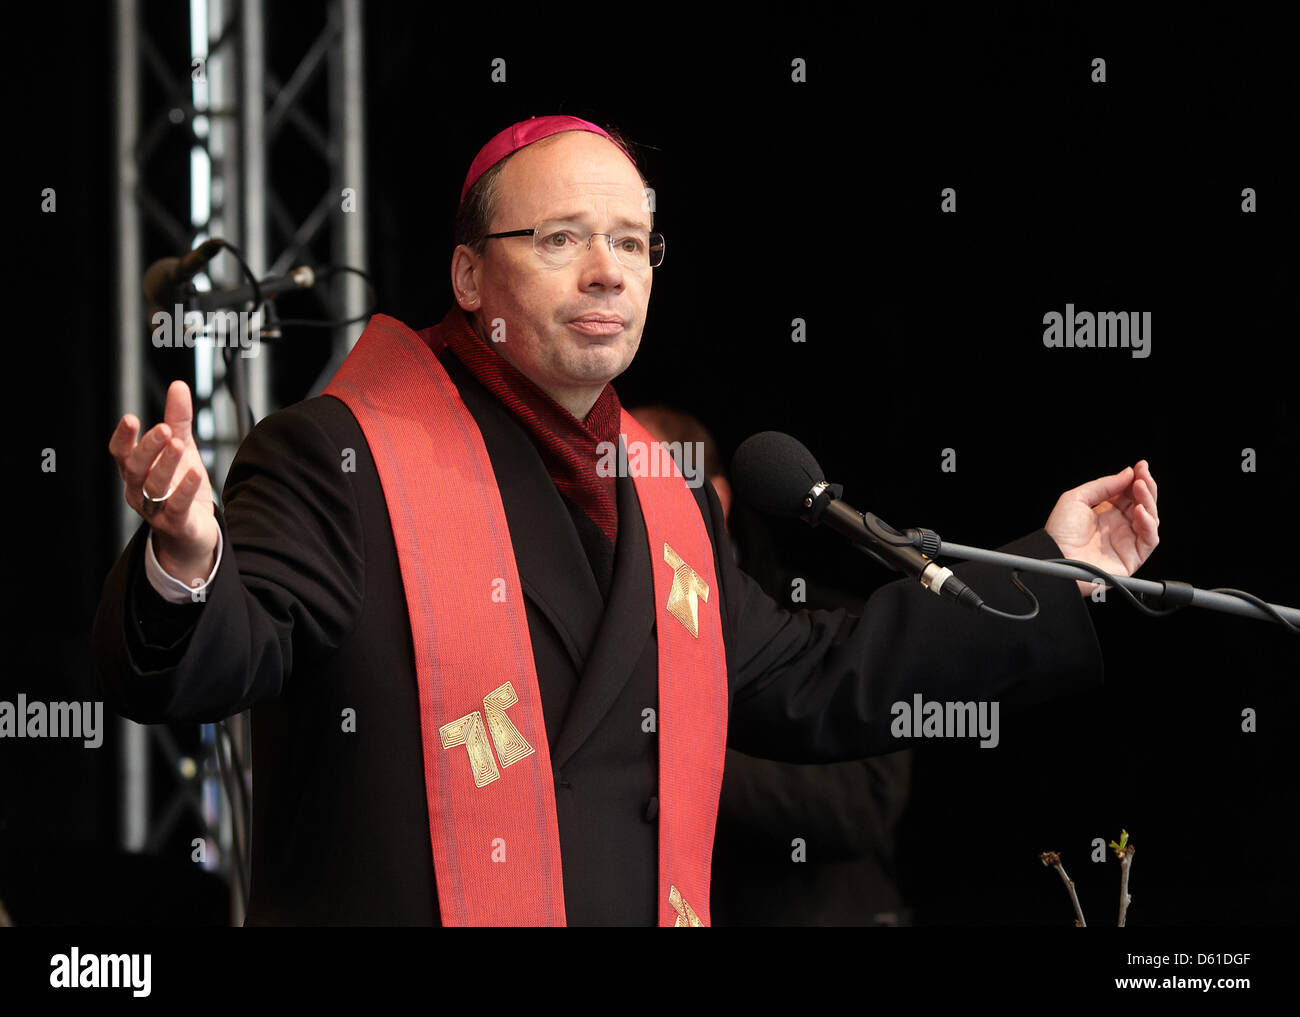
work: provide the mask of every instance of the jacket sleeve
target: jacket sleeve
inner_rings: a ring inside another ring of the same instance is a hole
[[[144,573],[144,548],[149,526],[143,522],[106,579],[94,626],[95,651],[107,700],[121,714],[142,723],[215,721],[282,693],[297,663],[338,646],[358,623],[364,585],[363,535],[350,473],[344,469],[346,436],[327,434],[321,420],[340,420],[336,413],[323,416],[317,399],[269,415],[247,436],[230,469],[217,519],[225,541],[221,562],[200,603],[170,605],[151,588]]]
[[[1000,713],[1094,687],[1102,680],[1101,653],[1087,608],[1074,581],[1024,574],[1021,581],[1039,598],[1040,614],[1030,621],[1011,621],[953,606],[907,578],[882,586],[870,597],[860,616],[843,609],[786,612],[736,566],[730,553],[714,554],[719,577],[732,706],[728,746],[756,757],[803,763],[840,761],[888,753],[915,743],[892,735],[893,705],[920,694],[925,702],[998,702]],[[952,569],[993,607],[1015,612],[1027,610],[1028,602],[1011,586],[1007,570],[980,563],[968,563]],[[1042,529],[1002,547],[1005,552],[1041,558],[1062,556],[1058,546]],[[709,488],[710,527],[715,535],[724,533],[717,497]]]
[[[911,782],[911,753],[902,751],[849,762],[803,765],[756,758],[728,748],[720,798],[718,830],[733,845],[742,845],[745,857],[781,857],[789,848],[791,835],[799,835],[817,847],[819,861],[850,860],[874,855],[892,859],[896,829],[907,803]]]

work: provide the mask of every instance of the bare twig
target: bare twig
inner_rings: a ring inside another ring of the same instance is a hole
[[[1127,910],[1131,900],[1131,896],[1128,892],[1128,885],[1132,858],[1135,850],[1133,845],[1129,844],[1122,851],[1118,852],[1121,866],[1121,879],[1118,927],[1125,927]]]
[[[1076,927],[1086,927],[1086,922],[1076,892],[1074,883],[1068,876],[1061,863],[1059,852],[1046,852],[1040,855],[1040,859],[1045,866],[1050,865],[1056,869],[1066,887],[1075,911],[1076,917],[1075,923]]]

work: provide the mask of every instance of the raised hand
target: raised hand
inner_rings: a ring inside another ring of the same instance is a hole
[[[1087,562],[1118,576],[1132,576],[1158,544],[1157,487],[1146,460],[1111,476],[1095,479],[1061,495],[1044,528],[1060,547],[1064,557]],[[1081,592],[1089,593],[1094,585],[1079,581]]]
[[[168,388],[163,422],[150,429],[139,441],[140,421],[131,414],[123,415],[108,445],[124,482],[124,497],[128,505],[150,523],[157,561],[168,574],[189,585],[207,579],[213,566],[219,530],[215,517],[210,482],[192,435],[192,402],[189,387],[177,379]]]

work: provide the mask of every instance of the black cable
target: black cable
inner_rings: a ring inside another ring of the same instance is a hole
[[[229,251],[239,265],[253,292],[251,303],[254,308],[260,307],[263,302],[261,295],[260,285],[255,275],[236,246],[221,238],[212,238],[214,242],[219,243],[223,249]]]
[[[232,798],[232,813],[238,812],[243,821],[236,829],[232,840],[237,844],[236,861],[240,872],[245,914],[247,911],[251,880],[251,801],[244,779],[244,768],[227,723],[224,719],[218,724],[224,737],[229,755],[232,780],[238,791],[238,808]]]
[[[227,720],[218,721],[218,728],[225,739],[231,766],[236,774],[243,774],[243,763],[235,746],[233,735],[229,728]],[[242,778],[234,782],[238,792],[238,800],[241,808],[247,809],[250,804],[245,785]],[[235,800],[232,796],[232,805]]]
[[[228,735],[224,720],[216,723],[217,736],[214,746],[223,789],[231,805],[233,830],[232,831],[232,852],[234,856],[234,868],[246,914],[249,894],[245,870],[239,824],[233,818],[238,810],[236,795],[231,788],[232,777],[238,784],[239,776],[230,772],[234,765],[234,759],[228,761],[223,751],[222,734]]]
[[[1039,603],[1036,597],[1020,580],[1021,570],[1012,570],[1011,581],[1032,603],[1032,609],[1029,613],[1021,614],[1008,613],[991,607],[986,603],[980,602],[979,609],[984,613],[1010,620],[1028,620],[1037,616],[1039,612]]]
[[[1181,610],[1181,606],[1161,610],[1152,608],[1142,602],[1130,591],[1119,583],[1116,577],[1102,569],[1089,563],[1071,559],[1057,558],[1044,560],[1052,563],[1068,565],[1085,570],[1105,580],[1108,584],[1116,589],[1140,612],[1150,617],[1164,617]],[[1011,620],[1029,620],[1039,613],[1039,604],[1035,596],[1019,579],[1021,570],[1012,570],[1011,576],[1013,584],[1033,602],[1033,610],[1025,614],[1013,614],[992,608],[982,602],[980,610],[992,615]]]
[[[235,407],[237,436],[235,445],[236,449],[256,424],[254,412],[251,406],[235,388],[235,347],[227,346],[222,349],[222,354],[226,367],[222,381]]]
[[[1140,612],[1149,617],[1166,617],[1181,609],[1181,605],[1162,610],[1152,608],[1143,602],[1129,590],[1121,584],[1116,577],[1100,568],[1089,563],[1072,559],[1058,558],[1045,560],[1054,563],[1068,565],[1085,570],[1105,580],[1107,584],[1117,590]]]
[[[366,280],[371,307],[360,315],[341,320],[293,319],[276,319],[276,327],[289,326],[332,328],[369,320],[378,309],[377,291],[370,276],[362,270],[353,267],[326,264],[315,267],[313,271],[326,278],[338,272],[352,272]],[[234,363],[235,347],[227,345],[221,349],[226,368],[222,382],[236,407],[237,426],[240,430],[239,441],[257,424],[252,408],[236,389]],[[220,241],[235,256],[254,290],[254,307],[265,314],[257,282],[236,249],[225,241]]]
[[[366,281],[371,305],[370,309],[357,316],[343,320],[325,321],[310,319],[280,319],[278,325],[293,325],[307,327],[333,328],[368,320],[378,309],[379,305],[376,288],[370,276],[362,270],[351,266],[327,264],[312,267],[314,272],[326,278],[338,272],[348,272],[358,275]]]
[[[231,846],[231,863],[242,901],[247,901],[248,893],[243,856],[243,844],[240,832],[238,808],[235,804],[235,793],[231,787],[231,782],[239,779],[231,771],[232,765],[224,752],[221,738],[219,736],[214,747],[221,765],[223,789],[231,806],[232,827]]]
[[[1115,576],[1092,564],[1074,559],[1056,558],[1044,560],[1053,563],[1067,565],[1085,570],[1104,580],[1107,585],[1115,589],[1137,610],[1148,617],[1166,617],[1180,611],[1187,605],[1181,604],[1165,609],[1152,608],[1119,582]],[[1216,588],[1209,591],[1238,598],[1254,605],[1264,612],[1294,635],[1300,635],[1300,627],[1291,622],[1268,603],[1248,592],[1227,588]],[[979,604],[979,611],[1009,620],[1028,620],[1039,614],[1039,602],[1032,592],[1020,581],[1021,570],[1011,570],[1011,582],[1031,601],[1033,608],[1029,613],[1015,614],[995,609],[984,603]]]
[[[1271,605],[1254,595],[1247,592],[1230,588],[1215,588],[1207,591],[1235,597],[1253,605],[1263,611],[1294,635],[1300,635],[1300,627],[1287,619]]]

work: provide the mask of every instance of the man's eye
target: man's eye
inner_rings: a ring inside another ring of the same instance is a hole
[[[643,249],[643,244],[641,240],[634,236],[627,236],[617,240],[617,245],[627,253],[636,253]]]
[[[561,248],[575,242],[571,234],[564,232],[556,232],[545,237],[544,243],[550,246]]]

